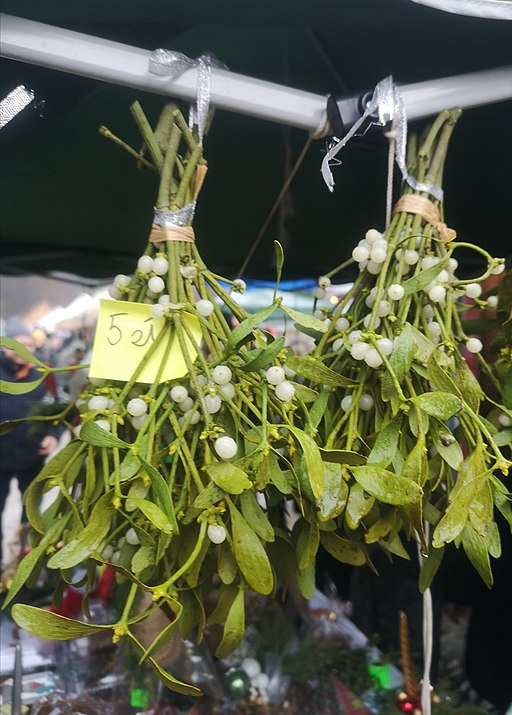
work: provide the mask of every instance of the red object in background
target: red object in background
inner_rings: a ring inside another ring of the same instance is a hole
[[[59,607],[52,605],[50,609],[51,612],[70,618],[77,618],[82,612],[82,606],[84,594],[83,590],[74,587],[70,585],[65,590],[61,603]],[[105,604],[112,596],[115,577],[115,571],[107,565],[102,571],[97,584],[92,590],[90,596],[91,598],[100,600]]]
[[[331,676],[330,679],[331,684],[337,695],[339,701],[343,708],[344,715],[372,715],[372,711],[368,708],[360,698],[354,694],[352,690],[335,676]]]

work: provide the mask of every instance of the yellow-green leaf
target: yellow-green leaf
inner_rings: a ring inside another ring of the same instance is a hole
[[[367,460],[364,456],[354,451],[347,450],[320,448],[320,453],[324,462],[337,463],[344,465],[351,465],[355,466],[365,464]]]
[[[8,605],[31,576],[33,571],[41,557],[45,554],[47,548],[58,540],[68,521],[71,516],[71,511],[66,514],[58,518],[53,524],[37,545],[32,548],[26,556],[22,559],[17,568],[10,585],[9,590],[2,606],[3,610]]]
[[[38,387],[44,379],[44,375],[41,378],[33,381],[27,381],[13,382],[4,380],[0,380],[0,393],[4,393],[14,395],[19,395],[29,393]]]
[[[240,570],[246,581],[253,590],[263,595],[268,595],[272,592],[274,585],[274,579],[272,569],[267,555],[259,538],[230,500],[228,501],[231,518],[234,555]]]
[[[244,591],[239,589],[232,603],[226,618],[221,642],[216,649],[215,654],[217,658],[225,658],[235,650],[240,643],[244,633],[245,627],[245,614]]]
[[[12,615],[13,619],[18,626],[29,633],[37,637],[55,640],[67,640],[75,638],[89,636],[106,629],[111,629],[112,625],[95,625],[68,618],[58,614],[39,608],[22,604],[15,604],[12,609]]]
[[[295,323],[302,327],[322,333],[326,332],[327,326],[324,322],[313,316],[305,314],[288,307],[281,304],[280,307]]]
[[[80,431],[80,439],[92,445],[100,447],[111,447],[123,449],[127,449],[130,445],[111,433],[101,428],[94,420],[90,420],[84,423]]]
[[[305,570],[309,565],[315,559],[319,543],[319,530],[316,522],[310,522],[302,520],[299,527],[299,531],[296,548],[297,559],[297,563],[300,570]]]
[[[253,314],[244,320],[230,333],[227,344],[227,348],[232,349],[250,335],[259,325],[267,320],[277,307],[276,303],[271,305]]]
[[[347,387],[355,385],[356,382],[339,374],[326,366],[320,361],[310,356],[289,356],[286,361],[286,366],[293,370],[300,375],[313,382],[332,386]]]
[[[304,599],[309,600],[313,597],[316,585],[315,582],[315,570],[316,564],[313,560],[307,567],[306,569],[297,571],[297,583],[300,592]]]
[[[422,488],[416,483],[410,480],[378,467],[371,465],[366,465],[359,467],[350,467],[350,471],[356,480],[364,490],[382,502],[395,505],[414,503],[419,501],[423,492]]]
[[[343,538],[332,532],[321,532],[320,539],[322,545],[328,553],[340,562],[356,566],[362,565],[366,563],[366,556],[364,551],[359,544],[350,540]]]
[[[172,524],[170,523],[168,518],[160,508],[155,504],[145,499],[131,497],[130,501],[132,501],[155,527],[161,531],[168,534],[172,533]]]
[[[237,495],[242,493],[243,491],[252,487],[252,483],[245,472],[241,469],[233,464],[228,462],[211,462],[206,468],[208,475],[216,485],[227,493]]]
[[[345,520],[349,529],[353,530],[357,529],[361,520],[371,509],[375,501],[375,498],[365,493],[364,488],[357,483],[351,485],[345,512]]]
[[[233,583],[238,573],[238,567],[234,558],[231,546],[227,540],[220,544],[218,551],[217,566],[219,576],[222,582],[227,585]]]
[[[443,546],[440,548],[431,547],[428,553],[428,557],[423,557],[421,561],[419,579],[419,590],[423,593],[426,589],[430,587],[440,565],[444,554],[445,547]]]
[[[83,562],[99,548],[110,529],[111,520],[114,509],[112,504],[113,492],[108,492],[101,497],[95,505],[91,513],[88,523],[78,536],[53,555],[48,562],[48,567],[54,569],[64,569],[71,568]]]
[[[322,458],[318,447],[313,439],[302,430],[296,427],[289,425],[285,426],[297,440],[300,444],[307,467],[309,481],[313,495],[317,500],[321,495],[323,490],[324,476],[324,468]]]
[[[435,548],[439,548],[444,544],[452,541],[457,538],[464,528],[467,521],[471,504],[476,495],[481,489],[486,477],[483,475],[467,482],[460,488],[433,532],[433,536],[432,543]]]
[[[318,511],[319,509],[318,517],[321,522],[325,522],[335,518],[340,515],[346,506],[348,495],[348,486],[346,481],[342,475],[342,464],[325,462],[324,465],[324,488],[321,496],[317,501]]]
[[[258,536],[267,542],[274,541],[274,530],[262,508],[258,502],[255,494],[251,491],[246,491],[240,495],[240,506],[242,514],[249,525],[255,532]]]
[[[446,421],[460,411],[462,407],[462,402],[460,398],[446,392],[438,392],[429,392],[421,394],[411,399],[411,402],[415,403],[426,413],[442,421]]]
[[[400,431],[401,421],[401,416],[395,418],[384,427],[379,433],[372,449],[368,457],[367,464],[375,464],[385,468],[393,461],[397,449],[398,439]]]

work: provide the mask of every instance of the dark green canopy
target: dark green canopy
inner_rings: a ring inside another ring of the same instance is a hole
[[[169,47],[194,57],[210,50],[235,72],[326,95],[371,90],[380,79],[391,74],[398,83],[409,83],[500,66],[512,63],[512,23],[450,15],[403,0],[279,0],[191,0],[180,4],[166,0],[84,0],[80,3],[44,0],[4,0],[2,11],[144,48]],[[2,60],[3,96],[20,83],[31,88],[44,106],[27,108],[2,130],[1,241],[3,273],[63,271],[88,278],[129,271],[144,245],[151,222],[156,183],[151,173],[138,171],[133,160],[97,132],[102,124],[137,148],[141,144],[127,107],[138,98],[152,121],[157,119],[164,98],[13,61]],[[341,154],[342,165],[335,168],[336,190],[329,194],[319,172],[325,143],[313,142],[277,218],[270,227],[246,272],[251,277],[272,277],[272,240],[279,237],[286,249],[285,277],[316,276],[345,259],[368,226],[382,227],[384,219],[387,143],[379,131],[351,143]],[[197,208],[196,227],[202,253],[214,270],[236,274],[306,138],[305,132],[218,110],[205,148],[210,170]],[[510,253],[510,186],[512,106],[510,102],[465,111],[454,134],[445,175],[446,219],[463,240],[480,243],[499,257]],[[468,253],[464,263],[466,272],[478,271],[478,261]]]

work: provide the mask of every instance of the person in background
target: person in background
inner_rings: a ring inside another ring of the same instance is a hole
[[[13,477],[17,479],[19,488],[22,493],[42,468],[45,458],[56,449],[58,442],[58,430],[49,426],[42,438],[39,433],[36,437],[32,432],[30,422],[26,422],[0,437],[0,516],[2,516]],[[42,401],[47,390],[42,382],[33,390],[23,394],[15,395],[4,393],[0,394],[0,422],[28,417],[35,405]],[[37,380],[40,376],[34,365],[11,350],[2,347],[0,354],[0,379],[17,383]],[[14,339],[33,353],[36,347],[30,332],[20,319],[15,318],[7,321],[4,330],[5,336]]]

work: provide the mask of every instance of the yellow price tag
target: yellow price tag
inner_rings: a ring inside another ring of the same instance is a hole
[[[141,361],[165,325],[166,318],[153,318],[150,313],[151,305],[147,304],[101,299],[100,308],[95,337],[89,377],[126,381],[130,380]],[[187,373],[187,367],[177,337],[173,334],[172,341],[166,362],[161,375],[161,382],[182,377]],[[166,349],[167,341],[164,337],[137,378],[137,382],[146,383],[153,383],[157,377]],[[195,316],[186,313],[182,316],[198,346],[201,341],[201,333],[199,321]],[[198,353],[187,335],[185,339],[191,363],[195,361]]]

